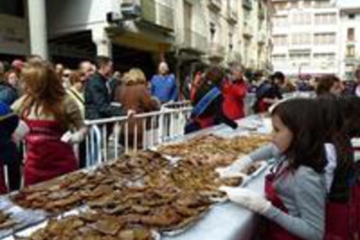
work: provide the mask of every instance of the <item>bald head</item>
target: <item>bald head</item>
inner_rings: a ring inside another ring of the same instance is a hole
[[[163,75],[167,74],[169,70],[168,68],[168,64],[165,62],[161,62],[159,65],[158,72],[159,70],[159,74]]]
[[[233,77],[237,80],[242,80],[243,78],[243,67],[240,65],[234,65],[232,66],[231,66],[230,70]]]

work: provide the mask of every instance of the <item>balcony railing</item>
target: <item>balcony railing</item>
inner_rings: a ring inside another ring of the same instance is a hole
[[[225,47],[222,45],[218,43],[211,43],[209,44],[209,48],[208,52],[210,57],[213,58],[221,58],[223,59],[225,55]]]
[[[184,42],[183,47],[189,49],[194,50],[199,52],[204,53],[208,50],[208,43],[207,39],[205,35],[194,31],[191,29],[185,29],[184,32]]]
[[[258,14],[258,18],[263,20],[264,18],[265,20],[265,12],[264,8],[260,8]]]
[[[267,68],[267,64],[266,61],[259,61],[258,65],[258,69],[261,70],[263,70]]]
[[[258,33],[257,31],[257,42],[261,44],[265,44],[266,42],[266,35],[263,31],[259,31]]]
[[[356,41],[354,36],[350,36],[352,37],[347,37],[347,43],[355,43]]]
[[[254,33],[254,31],[253,26],[248,22],[246,21],[244,22],[243,35],[247,37],[252,37]]]
[[[163,4],[155,0],[141,0],[142,19],[147,22],[151,23],[158,26],[172,30],[174,29],[174,9],[171,7]],[[136,2],[138,1],[133,1]]]
[[[142,19],[145,21],[152,23],[156,23],[156,11],[155,0],[141,0],[140,3],[141,1]]]
[[[236,50],[229,52],[228,55],[228,63],[230,64],[234,63],[238,63],[242,61],[242,57],[240,52]]]
[[[242,4],[245,9],[251,10],[252,8],[252,0],[243,0],[243,4]]]
[[[209,8],[210,8],[216,11],[220,11],[221,9],[222,1],[220,0],[208,0],[208,4]]]
[[[168,29],[174,30],[174,10],[172,7],[156,2],[158,18],[157,24]]]
[[[238,12],[235,10],[229,7],[227,13],[228,14],[227,18],[229,23],[231,23],[236,24],[238,20]]]
[[[345,57],[346,60],[350,60],[355,59],[355,54],[346,54]]]

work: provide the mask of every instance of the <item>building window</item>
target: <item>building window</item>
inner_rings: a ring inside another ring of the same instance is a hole
[[[349,14],[348,17],[348,19],[355,19],[355,14]]]
[[[355,46],[353,45],[348,45],[346,48],[346,57],[355,57]]]
[[[300,65],[301,64],[302,66],[309,65],[310,59],[310,53],[299,53],[295,52],[297,53],[290,53],[290,60],[293,64],[298,65]]]
[[[274,35],[273,40],[275,46],[283,46],[287,45],[287,36],[285,35]]]
[[[298,45],[311,44],[311,37],[310,33],[296,33],[292,34],[292,44],[294,45]]]
[[[335,53],[316,53],[312,56],[314,57],[314,61],[334,61],[335,59]]]
[[[229,46],[229,50],[230,52],[233,48],[233,33],[231,32],[229,32],[229,43],[228,48]]]
[[[272,57],[273,62],[285,62],[286,60],[286,54],[274,54]]]
[[[216,31],[216,27],[215,23],[211,22],[210,23],[210,36],[212,41],[214,41]]]
[[[286,2],[276,2],[278,3],[274,3],[274,8],[277,10],[284,10],[288,8],[288,3]]]
[[[335,65],[335,53],[315,53],[313,56],[313,63],[319,67],[324,67],[328,68],[336,66]]]
[[[354,64],[346,64],[345,66],[345,70],[346,80],[352,80],[354,78],[354,74],[355,66]]]
[[[274,18],[274,26],[279,27],[283,27],[287,25],[287,18],[288,20],[287,16],[277,16],[275,17]]]
[[[320,14],[315,14],[315,24],[317,25],[321,25],[336,24],[336,13],[318,13]]]
[[[300,2],[296,1],[292,1],[291,4],[291,8],[298,8],[299,5],[297,4]]]
[[[332,6],[330,5],[330,1],[316,0],[315,3],[315,7],[318,8],[324,8]]]
[[[347,40],[350,41],[355,41],[355,29],[353,28],[348,28],[347,31]]]
[[[334,33],[323,33],[319,34],[315,34],[314,37],[314,44],[317,45],[324,45],[335,44],[336,42],[336,34]]]
[[[312,4],[311,0],[305,0],[303,3],[303,7],[308,8],[312,6]]]
[[[299,13],[301,14],[296,14],[292,15],[292,23],[295,25],[304,25],[311,24],[311,14],[309,13]]]

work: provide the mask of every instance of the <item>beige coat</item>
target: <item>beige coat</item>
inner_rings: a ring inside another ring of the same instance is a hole
[[[121,103],[124,110],[135,110],[137,114],[149,112],[158,110],[160,107],[158,101],[151,97],[150,93],[147,88],[145,84],[141,83],[129,83],[118,86],[115,92],[115,101]],[[130,120],[128,125],[129,137],[128,143],[130,147],[134,147],[134,143],[135,125],[137,128],[137,148],[142,147],[143,134],[144,128],[144,119],[137,119],[135,120]],[[125,144],[125,140],[124,133],[125,128],[123,125],[121,130],[120,140],[121,144]],[[146,119],[145,126],[150,126],[150,120]]]

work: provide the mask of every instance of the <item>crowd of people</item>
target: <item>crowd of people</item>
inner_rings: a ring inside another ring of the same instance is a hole
[[[270,112],[273,126],[272,143],[253,152],[237,161],[229,167],[218,170],[219,174],[224,177],[240,175],[240,170],[247,167],[255,161],[276,158],[270,174],[265,178],[265,197],[243,188],[221,187],[227,194],[230,200],[264,217],[264,221],[258,225],[265,229],[258,232],[258,239],[270,239],[274,240],[293,239],[356,239],[360,231],[360,162],[354,159],[354,148],[351,143],[351,139],[360,136],[360,99],[357,95],[358,86],[354,85],[352,91],[346,91],[340,79],[334,75],[327,75],[321,76],[316,79],[314,87],[316,98],[308,98],[283,99],[283,94],[287,88],[284,74],[276,72],[267,79],[261,82],[255,90],[256,100],[253,108],[256,113]],[[220,68],[212,68],[196,75],[191,93],[194,109],[192,113],[192,119],[188,124],[186,130],[190,132],[220,123],[224,123],[233,128],[237,127],[235,120],[243,116],[243,101],[248,89],[241,70],[241,66],[233,66],[230,76],[225,75]],[[235,106],[242,108],[234,115]],[[356,77],[359,77],[360,70],[356,70]]]
[[[1,131],[0,144],[0,189],[1,193],[19,189],[22,185],[26,186],[38,183],[73,171],[86,166],[86,141],[87,129],[85,125],[85,120],[95,120],[119,116],[129,116],[129,134],[131,143],[134,134],[138,135],[137,139],[142,139],[141,123],[130,117],[136,114],[159,110],[162,104],[178,100],[177,84],[174,75],[169,73],[167,62],[160,62],[157,75],[156,73],[149,82],[141,69],[133,68],[122,75],[118,72],[113,72],[113,63],[110,58],[103,56],[98,56],[94,62],[86,61],[79,63],[78,69],[67,69],[62,63],[54,64],[37,56],[31,56],[26,62],[19,60],[13,61],[9,67],[0,61],[0,127]],[[5,163],[7,173],[7,180],[5,181],[3,167]],[[136,125],[139,129],[136,133],[130,130]],[[120,144],[125,143],[123,134],[120,138]],[[136,146],[141,147],[140,140]],[[77,150],[73,151],[76,144]],[[26,155],[22,150],[26,149]],[[21,145],[25,143],[26,148]],[[108,131],[109,135],[112,129]]]
[[[308,92],[310,96],[316,96],[319,98],[351,96],[355,96],[360,97],[360,67],[354,72],[355,80],[350,84],[345,84],[336,75],[326,74],[316,77],[312,80],[299,79],[296,83],[290,80],[281,72],[275,72],[267,77],[258,77],[249,81],[244,75],[244,68],[240,65],[233,65],[228,72],[224,69],[217,67],[210,67],[205,70],[197,72],[194,76],[189,93],[190,99],[194,108],[190,120],[185,128],[185,132],[187,133],[201,129],[221,123],[224,123],[233,128],[237,128],[234,120],[244,117],[245,113],[245,107],[244,100],[249,93],[256,95],[254,103],[251,107],[253,113],[260,113],[267,112],[270,107],[290,93],[297,92]]]
[[[242,65],[233,64],[228,71],[216,66],[196,72],[190,85],[189,96],[193,109],[184,129],[185,134],[223,123],[234,129],[238,127],[236,120],[245,117],[244,100],[248,92],[255,91],[256,100],[252,108],[255,113],[269,112],[273,125],[272,143],[259,149],[224,169],[218,169],[220,176],[236,175],[244,166],[259,160],[276,158],[271,173],[265,179],[265,198],[245,189],[233,188],[222,188],[231,200],[265,217],[264,230],[259,232],[261,239],[347,239],[360,232],[360,212],[359,167],[354,158],[351,138],[360,136],[360,67],[355,73],[356,80],[350,88],[343,86],[342,81],[334,75],[325,75],[317,78],[311,86],[300,80],[298,90],[314,90],[317,98],[283,100],[283,94],[295,90],[282,72],[276,72],[256,83],[247,81]],[[170,73],[166,61],[159,64],[158,72],[149,81],[141,69],[132,67],[127,73],[113,72],[113,62],[109,57],[99,56],[94,62],[82,61],[77,69],[68,69],[59,63],[54,65],[38,56],[32,56],[25,62],[16,59],[6,71],[4,64],[0,63],[0,193],[20,189],[23,177],[24,187],[60,176],[85,166],[87,129],[84,121],[121,116],[129,116],[129,140],[138,139],[136,146],[140,148],[144,125],[132,115],[159,110],[163,104],[179,100],[179,86],[174,75]],[[8,180],[4,176],[3,165],[6,165]],[[26,144],[26,154],[22,153],[22,143]],[[121,135],[118,140],[123,144],[125,136]],[[112,132],[112,125],[108,125],[108,135]],[[79,147],[76,155],[74,145]],[[336,221],[339,216],[345,221]]]

